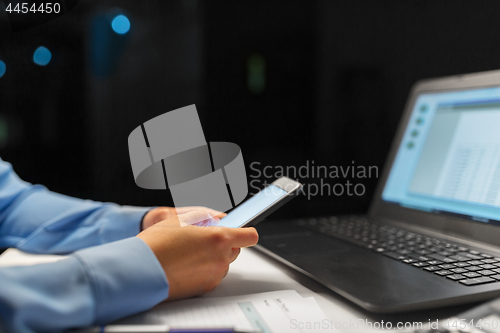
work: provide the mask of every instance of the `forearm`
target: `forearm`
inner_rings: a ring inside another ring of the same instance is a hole
[[[19,200],[9,211],[2,224],[0,245],[4,247],[15,247],[27,252],[42,253],[67,253],[83,248],[102,244],[129,237],[134,236],[140,231],[140,221],[148,209],[144,208],[124,207],[108,203],[102,203],[72,198],[41,189],[33,191]]]
[[[34,192],[23,198],[5,218],[1,229],[0,246],[7,247],[15,247],[27,252],[42,253],[67,253],[83,248],[102,244],[137,235],[140,230],[140,222],[148,208],[123,207],[113,204],[105,204],[71,198],[44,190],[34,191]]]
[[[18,332],[50,331],[56,332],[71,328],[102,324],[148,309],[168,297],[168,283],[160,264],[148,246],[141,240],[136,237],[76,252],[68,258],[55,263],[25,267],[0,268],[0,316],[9,331]]]
[[[142,218],[149,208],[124,207],[115,204],[98,202],[74,198],[48,191],[45,187],[38,185],[32,185],[23,181],[14,173],[10,164],[0,160],[0,247],[16,247],[25,251],[40,253],[67,253],[83,248],[134,236],[140,231],[140,225]]]

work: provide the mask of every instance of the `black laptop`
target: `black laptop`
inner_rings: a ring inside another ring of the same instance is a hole
[[[358,305],[373,312],[391,313],[431,308],[484,300],[500,296],[500,70],[466,75],[424,80],[416,83],[412,89],[400,124],[368,215],[362,216],[330,216],[290,221],[285,223],[267,222],[259,224],[260,241],[257,248],[311,277]]]

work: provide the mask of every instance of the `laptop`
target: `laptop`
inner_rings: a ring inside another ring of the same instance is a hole
[[[280,222],[265,222],[258,225],[260,237],[258,249],[316,280],[342,296],[369,311],[380,313],[395,313],[440,307],[484,300],[500,296],[500,70],[419,81],[413,86],[368,214],[364,216],[329,216]]]

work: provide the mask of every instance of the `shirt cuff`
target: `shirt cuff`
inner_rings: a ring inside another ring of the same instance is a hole
[[[159,262],[154,254],[144,241],[136,237],[134,237],[75,252],[72,256],[76,257],[83,265],[90,281],[95,302],[95,324],[104,324],[117,319],[149,309],[168,297],[169,287],[165,274]]]
[[[141,230],[141,226],[142,220],[146,213],[152,209],[151,207],[119,206],[106,213],[107,222],[101,230],[100,237],[102,243],[107,243],[112,242],[126,238],[136,236]]]

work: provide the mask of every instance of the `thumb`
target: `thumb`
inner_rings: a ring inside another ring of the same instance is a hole
[[[256,229],[252,227],[246,228],[228,228],[227,231],[229,232],[232,245],[234,248],[243,247],[247,247],[255,245],[258,241],[259,237]]]
[[[187,213],[177,215],[181,227],[188,226],[186,225],[191,225],[206,221],[210,221],[212,219],[211,217],[207,212],[199,210],[195,210],[197,211],[191,211]]]

